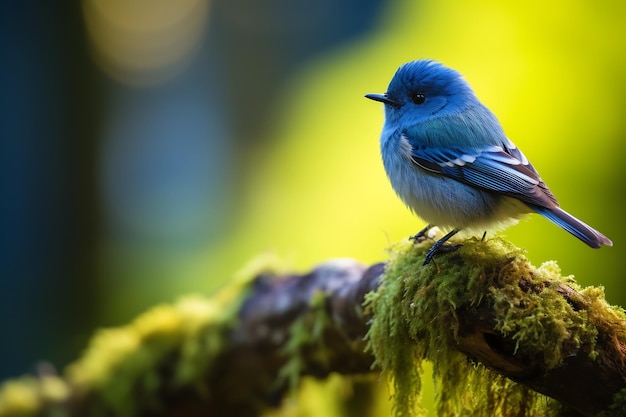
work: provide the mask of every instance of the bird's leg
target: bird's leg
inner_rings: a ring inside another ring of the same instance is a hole
[[[430,248],[426,254],[424,264],[422,265],[427,265],[433,259],[434,255],[438,252],[451,252],[456,250],[463,245],[462,244],[458,244],[443,246],[450,238],[459,232],[459,229],[454,229],[448,233],[440,239]]]
[[[433,226],[432,224],[428,224],[427,226],[422,229],[416,234],[409,237],[409,241],[410,240],[414,241],[414,243],[417,243],[425,239],[426,235],[426,234]]]
[[[487,231],[484,231],[483,235],[482,236],[481,241],[482,243],[485,239]]]

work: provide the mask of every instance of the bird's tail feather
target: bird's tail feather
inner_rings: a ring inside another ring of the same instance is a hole
[[[603,244],[605,245],[612,246],[612,241],[602,234],[588,225],[558,207],[548,208],[536,206],[533,205],[532,208],[538,213],[552,222],[570,233],[588,245],[593,248],[600,248]]]

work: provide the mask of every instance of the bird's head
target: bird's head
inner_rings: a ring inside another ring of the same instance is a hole
[[[456,112],[471,104],[477,100],[469,85],[463,78],[459,72],[449,68],[434,60],[417,60],[405,64],[398,69],[384,94],[366,94],[367,98],[384,103],[387,122],[395,122],[399,120],[408,123],[418,123],[436,115],[438,116]]]

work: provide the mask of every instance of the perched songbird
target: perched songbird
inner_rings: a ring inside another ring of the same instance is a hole
[[[398,69],[384,94],[369,94],[364,97],[385,103],[385,121],[380,140],[383,163],[393,188],[408,207],[431,225],[452,230],[437,242],[427,254],[425,264],[429,262],[438,248],[462,228],[475,233],[503,227],[515,223],[523,215],[532,212],[538,213],[594,248],[613,244],[607,237],[560,208],[557,200],[525,156],[506,136],[496,116],[479,101],[468,84],[458,72],[432,60],[420,60],[406,63]]]

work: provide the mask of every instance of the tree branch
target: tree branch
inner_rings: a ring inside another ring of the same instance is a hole
[[[57,415],[75,416],[108,415],[177,416],[186,415],[256,416],[269,407],[278,406],[287,391],[306,375],[323,378],[332,372],[350,375],[389,371],[396,387],[396,410],[400,413],[411,410],[419,390],[419,364],[423,359],[433,362],[438,383],[438,415],[452,415],[464,409],[500,410],[503,416],[559,415],[554,406],[530,391],[543,393],[583,416],[595,416],[604,410],[605,416],[621,416],[626,403],[626,317],[621,309],[606,304],[601,288],[581,288],[570,278],[562,276],[553,262],[534,269],[519,250],[497,238],[486,242],[469,241],[456,253],[442,255],[426,267],[421,267],[428,242],[416,246],[404,241],[391,249],[391,261],[366,267],[352,260],[332,260],[303,275],[258,271],[252,280],[238,283],[212,299],[193,297],[152,309],[127,326],[98,332],[83,357],[68,367],[62,376],[47,374],[6,382],[0,390],[0,416]]]

